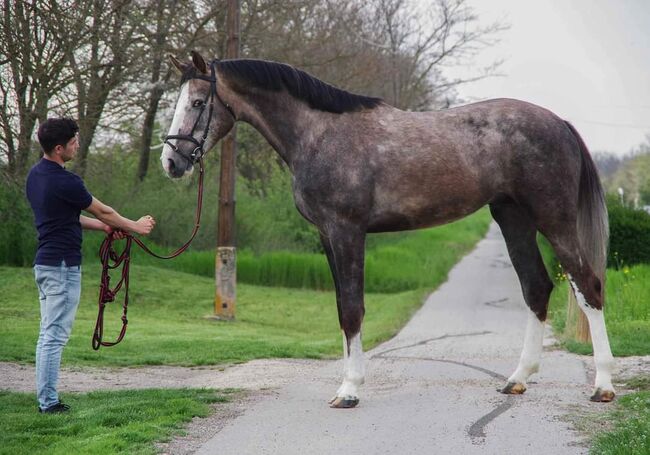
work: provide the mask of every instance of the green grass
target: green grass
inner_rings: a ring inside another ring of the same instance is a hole
[[[235,322],[220,322],[206,319],[213,311],[214,280],[209,278],[147,266],[132,265],[129,316],[129,326],[125,340],[119,346],[92,351],[90,342],[95,323],[99,273],[98,265],[84,266],[81,301],[71,338],[64,352],[63,360],[65,365],[140,365],[153,364],[198,365],[248,361],[255,358],[291,357],[296,358],[327,358],[340,356],[341,342],[334,292],[330,292],[238,285],[237,318]],[[0,296],[0,361],[33,362],[34,348],[38,332],[39,316],[38,299],[31,269],[0,267],[0,280],[3,284]],[[370,348],[394,335],[420,306],[427,291],[416,290],[393,294],[367,294],[364,327],[364,347]],[[111,303],[106,312],[105,337],[110,341],[119,333],[121,308]]]
[[[590,451],[591,455],[645,455],[650,454],[650,391],[642,391],[621,397],[616,401],[615,409],[598,418],[612,429],[596,436]]]
[[[639,265],[619,270],[607,269],[606,291],[605,318],[612,351],[615,356],[642,355],[650,354],[650,265]],[[581,343],[571,339],[565,332],[568,286],[566,281],[559,281],[551,297],[549,312],[556,335],[560,338],[567,350],[581,354],[592,354],[592,345]]]
[[[211,412],[209,404],[228,401],[232,391],[220,391],[201,389],[159,389],[153,390],[128,390],[116,392],[94,392],[86,394],[64,394],[61,399],[72,406],[71,412],[58,415],[38,414],[33,394],[0,391],[0,429],[0,454],[33,454],[37,453],[60,454],[157,454],[154,442],[166,442],[174,435],[183,433],[182,426],[196,416],[205,417]]]

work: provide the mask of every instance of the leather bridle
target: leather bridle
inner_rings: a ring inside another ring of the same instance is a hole
[[[201,106],[201,110],[195,121],[193,126],[189,134],[166,135],[164,143],[170,146],[172,150],[188,160],[192,165],[197,163],[205,154],[204,145],[207,138],[214,109],[215,98],[225,107],[233,118],[236,118],[234,113],[230,106],[221,99],[217,91],[217,80],[215,67],[218,60],[214,60],[209,63],[210,71],[210,76],[200,74],[196,75],[189,79],[198,79],[210,82],[210,90],[206,95]],[[194,133],[203,115],[206,105],[209,105],[208,114],[208,118],[200,141],[194,137]],[[178,140],[183,140],[191,142],[196,146],[189,156],[186,156],[178,150],[177,146]],[[176,138],[176,145],[169,141]]]

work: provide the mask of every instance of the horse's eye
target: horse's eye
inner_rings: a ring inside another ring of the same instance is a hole
[[[198,107],[202,106],[203,102],[202,100],[195,100],[192,105],[192,106],[196,108],[197,107]]]

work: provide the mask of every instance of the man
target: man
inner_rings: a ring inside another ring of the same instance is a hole
[[[34,263],[35,278],[39,293],[41,319],[39,336],[36,349],[36,367],[37,395],[40,413],[57,413],[69,411],[69,406],[59,401],[57,390],[58,373],[63,348],[68,340],[80,298],[82,229],[100,230],[109,233],[116,231],[116,236],[122,238],[124,231],[145,235],[150,233],[155,224],[154,218],[148,215],[134,221],[123,217],[113,209],[93,197],[87,190],[81,178],[65,169],[64,164],[74,158],[79,148],[78,127],[74,120],[67,118],[51,118],[41,124],[38,130],[38,139],[44,153],[43,157],[29,172],[26,184],[26,194],[34,213],[39,242]],[[82,209],[97,217],[92,218],[81,215]]]

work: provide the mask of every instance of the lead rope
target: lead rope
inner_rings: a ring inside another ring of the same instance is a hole
[[[118,255],[113,247],[114,233],[108,234],[102,243],[99,252],[102,268],[98,305],[98,315],[92,339],[92,348],[97,351],[102,345],[107,347],[116,345],[124,338],[128,324],[127,313],[129,297],[129,275],[131,246],[133,242],[150,255],[160,259],[172,259],[183,253],[190,245],[199,230],[202,208],[203,186],[204,169],[202,156],[199,160],[199,185],[195,218],[195,225],[188,241],[168,256],[160,255],[154,252],[139,239],[130,233],[126,235],[126,244],[124,250]],[[114,301],[117,294],[124,287],[124,294],[122,321],[122,328],[116,341],[110,342],[103,341],[103,332],[104,312],[106,304]],[[115,287],[110,288],[110,271],[118,268],[122,265],[121,277]]]

